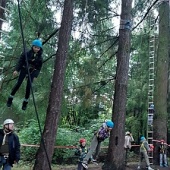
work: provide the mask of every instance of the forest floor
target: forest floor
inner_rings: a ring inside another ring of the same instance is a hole
[[[102,170],[102,166],[103,164],[96,165],[90,164],[89,163],[88,170]],[[137,170],[137,168],[138,164],[136,163],[129,163],[125,170]],[[67,166],[69,167],[65,166],[61,166],[57,168],[60,168],[55,170],[76,170],[76,166]],[[163,167],[163,168],[159,166],[153,165],[154,166],[150,166],[155,170],[168,170],[170,169],[168,166],[167,168]],[[146,166],[142,166],[141,169],[142,170],[147,170],[147,168],[143,168]]]
[[[59,166],[52,166],[52,170],[77,170],[77,165],[61,165]],[[99,163],[99,165],[89,164],[88,169],[89,170],[102,170],[102,167],[103,163]],[[136,162],[130,162],[127,166],[125,170],[137,170],[137,167],[138,163]],[[13,170],[32,170],[33,168],[33,166],[15,166],[14,165]],[[154,166],[150,166],[155,170],[170,170],[169,166],[168,168],[163,167],[165,168],[161,168],[160,166],[152,165]],[[147,170],[144,165],[142,165],[141,170]]]

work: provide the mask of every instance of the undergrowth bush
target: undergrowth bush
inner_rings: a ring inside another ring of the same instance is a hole
[[[56,139],[55,146],[78,146],[79,144],[79,139],[84,137],[87,141],[87,146],[90,146],[90,143],[93,136],[94,132],[98,130],[98,129],[101,125],[101,123],[96,123],[99,121],[95,121],[93,120],[89,126],[89,130],[87,130],[83,127],[78,127],[70,129],[62,127],[59,127],[58,130]],[[40,141],[40,136],[39,127],[37,121],[33,120],[28,124],[28,125],[19,132],[20,142],[23,144],[28,144],[39,145]],[[71,149],[55,148],[54,151],[53,159],[53,163],[74,163],[76,159],[74,155],[75,149],[76,148]],[[37,151],[38,147],[32,147],[26,146],[28,147],[23,146],[22,148],[21,146],[21,157],[23,161],[28,161],[30,162],[35,160],[35,155]],[[106,145],[108,144],[108,140],[107,140],[103,143]]]

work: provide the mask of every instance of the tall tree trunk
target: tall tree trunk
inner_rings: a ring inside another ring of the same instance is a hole
[[[159,31],[158,44],[157,61],[156,65],[155,90],[154,100],[155,108],[154,122],[153,131],[153,135],[154,139],[158,140],[162,139],[167,140],[167,121],[168,117],[167,112],[167,99],[168,93],[167,95],[168,89],[168,79],[169,51],[169,24],[169,2],[162,2],[159,7]],[[157,149],[155,149],[154,159],[155,163],[158,163],[158,156]]]
[[[106,161],[103,167],[104,170],[123,170],[125,169],[124,160],[124,149],[123,144],[124,146],[125,130],[125,119],[127,94],[128,76],[129,65],[130,51],[130,38],[131,32],[130,30],[125,28],[126,29],[120,29],[119,32],[119,44],[117,58],[116,80],[115,85],[115,91],[114,95],[112,120],[115,122],[115,126],[112,131],[111,134],[109,143],[108,154]],[[122,0],[122,6],[121,21],[131,21],[132,0]]]
[[[56,54],[55,67],[51,88],[51,90],[49,100],[49,104],[48,106],[46,118],[45,125],[43,133],[43,138],[48,156],[50,162],[51,162],[53,153],[54,152],[54,148],[58,125],[61,110],[61,106],[63,91],[64,78],[66,66],[66,62],[68,50],[69,39],[71,32],[71,28],[73,17],[73,0],[65,0],[64,4],[64,8],[62,20],[59,35],[58,49]],[[40,147],[37,152],[36,159],[33,170],[45,170],[50,169],[49,165],[43,144],[43,142],[41,142]]]

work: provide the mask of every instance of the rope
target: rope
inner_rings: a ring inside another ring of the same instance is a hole
[[[35,101],[35,99],[32,86],[30,73],[29,69],[29,65],[26,51],[26,47],[25,43],[23,30],[22,23],[21,13],[19,0],[17,0],[18,4],[18,9],[19,19],[20,23],[21,35],[23,46],[24,52],[26,59],[26,64],[28,73],[28,77],[30,84],[31,93],[33,98],[33,102],[34,106],[37,119],[39,127],[39,129],[41,136],[41,141],[44,148],[44,149],[47,159],[49,167],[49,170],[52,170],[51,167],[50,161],[48,156],[44,141],[42,135],[43,137],[42,133],[43,135],[42,130],[40,124],[39,114],[38,113]]]
[[[75,146],[71,145],[72,146],[54,146],[54,149],[74,149],[78,147],[79,146]],[[32,147],[39,148],[40,146],[40,145],[26,144],[21,144],[22,147]],[[134,144],[130,146],[134,147],[138,147],[141,145],[137,144]],[[161,141],[159,140],[153,140],[155,139],[151,140],[154,142],[161,143]],[[107,146],[102,146],[101,149],[106,149],[109,147]],[[164,143],[165,145],[170,146],[170,144]]]

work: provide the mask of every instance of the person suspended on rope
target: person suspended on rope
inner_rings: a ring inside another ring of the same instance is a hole
[[[100,149],[101,142],[105,140],[105,139],[110,137],[110,132],[114,126],[114,123],[110,120],[106,120],[97,132],[95,133],[91,142],[91,145],[89,150],[86,156],[83,160],[82,164],[84,168],[88,169],[88,160],[91,158],[92,154],[94,159],[93,161],[95,161],[99,153]],[[93,153],[95,150],[95,154],[93,156]]]
[[[128,154],[129,150],[130,152],[131,147],[131,143],[134,142],[134,139],[132,135],[128,130],[125,134],[125,141],[124,145],[125,153],[125,166],[127,164]]]
[[[30,90],[31,86],[30,82],[32,83],[34,79],[38,77],[39,74],[42,67],[43,60],[42,57],[43,50],[42,48],[42,44],[41,40],[37,39],[33,40],[31,49],[25,53],[22,53],[17,64],[13,73],[13,76],[19,75],[17,82],[13,88],[9,97],[8,98],[7,103],[7,107],[11,107],[14,96],[17,91],[20,87],[25,77],[27,78],[27,83],[26,88],[25,97],[22,104],[22,110],[26,110],[27,105],[30,94]],[[30,79],[29,81],[28,75],[28,71],[29,69],[30,75]],[[27,67],[27,62],[28,60],[28,69]],[[26,59],[27,57],[27,60]]]
[[[167,148],[168,146],[163,139],[160,141],[159,151],[160,161],[160,167],[168,167],[167,156]]]
[[[145,137],[143,135],[140,139],[141,144],[140,145],[140,158],[139,162],[138,167],[137,169],[141,169],[141,165],[143,158],[144,158],[148,168],[148,170],[154,170],[154,169],[150,167],[150,164],[148,155],[147,151],[148,152],[152,151],[152,149],[149,145]]]
[[[19,137],[14,132],[14,121],[11,119],[6,119],[3,123],[3,129],[0,129],[0,168],[4,167],[3,168],[3,170],[11,170],[12,165],[18,163],[20,159],[20,146]]]

